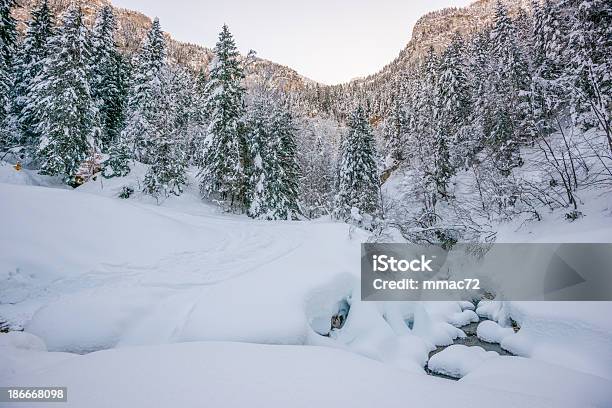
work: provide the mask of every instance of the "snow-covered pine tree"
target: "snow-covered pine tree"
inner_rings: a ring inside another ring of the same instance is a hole
[[[503,175],[509,175],[511,170],[516,167],[522,165],[519,148],[519,143],[521,139],[521,122],[528,109],[528,104],[523,111],[521,97],[522,91],[530,88],[528,81],[527,65],[517,46],[517,38],[515,28],[504,5],[498,0],[496,4],[494,23],[491,33],[492,80],[493,84],[490,90],[494,94],[488,97],[492,119],[490,123],[490,128],[486,130],[489,145],[493,151],[499,171]]]
[[[563,8],[559,3],[545,0],[543,4],[534,4],[534,15],[532,33],[532,54],[533,80],[531,90],[532,114],[537,133],[544,135],[551,133],[555,128],[549,125],[566,106],[568,90],[566,84],[563,58],[567,40],[562,13]]]
[[[297,158],[302,174],[299,185],[300,207],[303,214],[310,218],[322,215],[330,215],[333,209],[334,193],[335,162],[333,154],[336,150],[333,145],[333,136],[340,132],[337,126],[329,129],[331,135],[325,132],[326,128],[320,123],[307,120],[303,120],[300,124],[300,134],[296,141],[299,143],[298,154]]]
[[[248,194],[249,207],[247,211],[248,215],[254,218],[268,218],[269,207],[277,204],[278,198],[274,195],[276,189],[268,184],[280,181],[278,177],[279,163],[275,146],[271,146],[273,142],[271,132],[271,127],[269,118],[271,109],[271,103],[265,96],[258,96],[248,110],[246,126],[247,132],[246,139],[250,157],[249,176],[249,182],[250,186]],[[271,177],[277,176],[276,180]],[[264,164],[264,157],[267,162]]]
[[[4,123],[6,117],[10,110],[10,104],[11,100],[10,96],[13,86],[13,58],[16,45],[16,39],[17,35],[16,26],[16,22],[11,13],[12,9],[16,4],[15,0],[0,0],[0,57],[2,61],[0,64],[0,124]]]
[[[376,215],[380,209],[379,188],[379,178],[373,134],[372,130],[362,106],[358,106],[351,114],[348,121],[348,132],[342,143],[341,156],[339,164],[338,183],[338,191],[335,201],[335,213],[338,218],[348,221],[358,211],[358,216],[369,215]]]
[[[115,140],[108,151],[109,157],[104,161],[102,174],[105,178],[120,177],[126,176],[130,171],[129,162],[131,158],[131,150],[129,144],[121,136]]]
[[[186,86],[183,69],[167,64],[159,71],[159,81],[155,82],[151,90],[155,102],[153,110],[153,136],[151,140],[150,160],[150,166],[145,176],[144,183],[144,192],[157,197],[167,197],[171,195],[180,195],[187,182],[186,175],[187,158],[185,153],[186,143],[186,133],[188,124],[185,119],[185,115],[182,97],[179,90]]]
[[[214,198],[226,203],[230,208],[241,210],[246,208],[248,180],[246,172],[246,148],[243,127],[244,105],[243,98],[245,90],[242,85],[243,71],[236,46],[228,27],[224,25],[214,50],[215,56],[209,68],[209,79],[207,83],[205,92],[207,96],[205,107],[209,117],[209,123],[207,131],[207,140],[204,147],[203,161],[199,175],[201,179],[201,191],[205,196]]]
[[[207,75],[206,70],[202,68],[198,72],[196,77],[195,84],[192,94],[193,101],[192,108],[192,131],[187,146],[187,153],[190,163],[200,167],[202,163],[204,150],[207,122],[208,124],[208,116],[206,110],[206,91]]]
[[[285,208],[280,211],[280,216],[287,219],[294,218],[299,212],[299,206],[298,202],[300,169],[297,160],[296,127],[291,113],[285,104],[281,104],[276,107],[276,113],[272,122],[273,130],[279,141],[279,155],[282,171],[282,176],[281,176],[283,200]]]
[[[249,148],[250,164],[249,173],[250,179],[248,216],[269,220],[292,219],[298,214],[297,184],[299,175],[299,171],[296,160],[296,146],[294,138],[295,131],[290,114],[277,102],[272,99],[271,95],[263,94],[256,96],[248,111],[246,144]]]
[[[117,27],[111,5],[106,5],[99,11],[92,32],[92,54],[90,71],[91,79],[91,91],[98,110],[101,124],[101,137],[100,144],[103,151],[107,151],[118,137],[123,125],[124,106],[126,97],[126,83],[127,79],[123,67],[122,58],[115,43],[114,34]]]
[[[49,43],[54,34],[53,17],[46,0],[43,0],[38,7],[33,9],[31,15],[26,34],[16,58],[15,71],[15,98],[12,108],[18,124],[20,134],[16,142],[24,146],[32,153],[37,148],[38,140],[37,134],[34,128],[35,120],[35,102],[36,88],[42,79],[42,73],[44,62],[49,55],[51,48]]]
[[[572,103],[576,122],[584,128],[596,126],[603,130],[606,134],[610,151],[612,152],[612,93],[612,62],[610,56],[612,52],[612,6],[608,0],[572,0],[570,4],[571,23],[569,29],[569,45],[565,50],[565,59],[569,66],[569,73],[568,77],[572,98]]]
[[[93,137],[97,129],[95,106],[91,97],[87,71],[90,54],[89,33],[83,22],[83,14],[80,8],[73,5],[67,10],[63,20],[63,25],[51,41],[52,50],[44,63],[43,78],[35,89],[33,99],[36,104],[36,131],[42,136],[36,153],[43,174],[62,175],[68,183],[74,183],[75,174],[81,164],[86,158],[94,142]]]
[[[132,78],[127,107],[125,122],[126,126],[122,132],[122,136],[130,145],[135,159],[148,164],[151,151],[151,142],[155,133],[154,124],[154,114],[155,102],[153,94],[153,88],[159,85],[159,74],[165,63],[165,42],[159,21],[156,17],[153,23],[142,48],[135,63],[135,71]]]
[[[490,104],[489,97],[493,96],[490,90],[492,85],[489,76],[491,63],[489,54],[490,44],[490,33],[487,28],[479,34],[475,36],[470,45],[470,56],[468,64],[468,78],[472,85],[472,116],[472,136],[473,146],[472,157],[475,158],[477,153],[481,151],[485,144],[485,129],[491,129],[490,123],[493,119],[489,108]]]
[[[3,59],[0,58],[0,153],[6,150],[14,144],[14,137],[11,133],[10,127],[11,118],[7,115],[10,105],[11,80],[10,73]]]
[[[404,146],[407,123],[406,113],[403,104],[402,96],[398,94],[395,98],[395,102],[392,106],[392,110],[385,124],[385,149],[387,157],[386,160],[386,166],[391,167],[396,166],[404,160]]]
[[[452,177],[456,172],[451,163],[451,158],[447,139],[443,132],[437,132],[435,140],[435,149],[433,157],[434,167],[434,171],[430,175],[438,197],[444,199],[450,198],[450,195],[448,191],[448,184]]]
[[[443,146],[438,143],[438,151],[447,150],[438,156],[439,160],[445,160],[448,155],[449,163],[443,163],[439,162],[440,168],[444,167],[445,176],[439,179],[440,183],[454,173],[453,168],[466,165],[472,151],[472,144],[468,137],[468,132],[464,132],[464,128],[471,120],[471,90],[467,77],[463,54],[463,41],[459,34],[456,34],[442,56],[439,68],[436,102],[437,107],[436,122],[438,137],[444,139]],[[447,143],[451,143],[453,152],[452,159],[448,152]],[[447,189],[441,185],[443,192]]]
[[[17,40],[16,21],[12,14],[12,10],[17,4],[16,0],[0,0],[0,57],[3,58],[7,67],[11,67]]]

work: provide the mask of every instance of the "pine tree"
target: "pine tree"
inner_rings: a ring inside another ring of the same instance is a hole
[[[444,52],[440,63],[436,101],[437,106],[436,119],[437,132],[439,132],[438,149],[448,149],[447,141],[452,142],[454,154],[453,166],[450,162],[444,163],[445,173],[453,174],[452,167],[463,165],[468,158],[470,151],[470,142],[467,138],[467,132],[463,132],[463,128],[471,121],[471,91],[466,74],[466,68],[463,59],[463,41],[457,33],[451,43]],[[448,151],[440,156],[440,160],[447,157]],[[444,139],[443,146],[439,143]]]
[[[472,117],[473,143],[471,155],[474,159],[477,153],[481,151],[485,144],[485,136],[486,130],[491,128],[492,117],[490,109],[490,98],[494,95],[490,91],[492,86],[489,73],[491,72],[490,65],[491,61],[489,53],[490,49],[490,34],[488,29],[485,29],[473,39],[470,49],[470,59],[468,67],[469,79],[472,84],[472,97],[471,97],[473,109]]]
[[[187,145],[187,152],[190,162],[198,167],[202,166],[206,132],[208,117],[206,110],[206,90],[207,76],[206,72],[203,68],[198,71],[192,93],[192,105],[191,112],[192,130],[190,134],[190,138]]]
[[[248,215],[254,218],[269,218],[274,219],[270,211],[268,207],[276,205],[279,198],[274,195],[276,188],[268,184],[279,181],[279,162],[276,148],[273,144],[269,117],[271,109],[270,101],[260,97],[253,104],[248,114],[247,125],[247,143],[251,160],[249,172],[250,179]]]
[[[16,0],[0,0],[0,57],[4,59],[4,63],[9,69],[12,65],[12,62],[17,40],[16,21],[11,12],[17,3]]]
[[[342,144],[342,151],[339,165],[338,186],[338,192],[336,196],[336,214],[340,219],[348,220],[356,209],[360,215],[368,214],[374,215],[380,210],[379,193],[379,180],[373,134],[363,107],[359,106],[350,115],[348,123],[349,130]]]
[[[119,139],[115,140],[108,151],[109,157],[104,163],[103,172],[102,174],[105,178],[120,177],[126,176],[130,171],[129,162],[131,158],[131,151],[129,145],[123,138],[119,137]]]
[[[568,90],[564,76],[564,50],[567,42],[566,29],[563,23],[562,8],[560,4],[546,0],[543,5],[535,4],[532,34],[532,47],[534,78],[531,91],[532,107],[532,114],[537,132],[546,135],[554,130],[549,123],[566,107]]]
[[[273,220],[294,218],[298,212],[297,191],[297,186],[299,171],[296,160],[296,146],[294,138],[295,131],[290,114],[267,94],[257,96],[249,110],[247,124],[247,141],[251,165],[249,170],[250,182],[248,215],[254,218]]]
[[[492,149],[497,161],[498,168],[503,175],[509,175],[512,168],[522,165],[519,148],[522,133],[528,131],[521,128],[525,116],[529,110],[522,99],[523,91],[530,89],[526,62],[522,57],[517,46],[517,38],[514,25],[502,3],[498,0],[496,4],[494,24],[491,34],[491,44],[493,85],[491,90],[493,94],[488,97],[490,106],[489,107],[492,117],[486,130],[489,145]]]
[[[122,137],[131,145],[134,158],[148,164],[151,153],[152,140],[155,136],[154,119],[155,102],[152,90],[159,85],[159,75],[165,64],[165,42],[158,18],[153,23],[135,64],[135,72],[133,76],[128,101],[126,120],[126,126],[122,133]]]
[[[92,32],[92,46],[91,85],[92,94],[100,115],[101,127],[101,146],[104,151],[108,149],[118,137],[123,125],[123,118],[126,93],[126,78],[123,62],[114,39],[114,33],[116,29],[116,24],[111,6],[104,6],[98,14]]]
[[[283,202],[285,207],[281,213],[281,217],[289,219],[295,217],[299,212],[299,206],[298,201],[299,189],[298,185],[301,172],[297,160],[296,128],[291,114],[286,106],[279,106],[273,122],[273,131],[277,136],[279,140],[279,155],[282,171],[281,179],[284,198]]]
[[[44,63],[43,78],[34,90],[36,105],[36,131],[42,136],[36,153],[41,166],[41,173],[52,175],[63,175],[66,181],[70,183],[74,182],[74,176],[80,165],[87,156],[94,142],[93,138],[96,131],[96,111],[90,92],[87,69],[90,55],[88,30],[83,23],[83,15],[81,9],[72,5],[65,14],[63,26],[54,37],[51,43],[52,50]]]
[[[37,148],[38,138],[34,126],[36,122],[35,107],[36,88],[43,78],[41,74],[45,60],[49,57],[51,50],[50,41],[54,34],[53,18],[46,0],[43,0],[38,7],[32,11],[26,34],[21,47],[17,56],[15,72],[15,97],[13,107],[13,112],[16,118],[20,131],[19,143],[26,146],[31,152]]]
[[[399,96],[397,96],[390,115],[386,124],[385,133],[386,144],[385,149],[387,153],[387,160],[391,163],[388,163],[392,166],[399,164],[405,159],[404,154],[404,145],[407,122],[406,113],[402,105],[402,101]]]
[[[565,59],[569,67],[569,82],[576,122],[584,128],[596,126],[605,131],[609,142],[609,147],[612,153],[612,115],[610,107],[612,103],[612,64],[610,56],[612,52],[612,6],[608,0],[573,0],[570,4],[571,23],[569,29],[569,44],[565,50]]]
[[[9,120],[8,115],[7,115],[10,109],[10,101],[11,103],[10,95],[12,88],[13,81],[12,80],[10,68],[6,64],[4,59],[0,58],[0,131],[6,126],[5,121]],[[12,144],[8,134],[3,135],[1,140],[0,151],[10,144]]]
[[[153,126],[154,132],[151,140],[150,165],[144,180],[144,192],[157,197],[161,196],[166,197],[170,195],[180,195],[187,182],[186,175],[187,158],[185,152],[187,124],[185,122],[183,101],[179,90],[185,85],[182,68],[165,65],[159,72],[159,79],[152,88],[152,94],[155,102],[153,110],[154,119]]]
[[[434,171],[431,175],[432,180],[436,190],[438,197],[445,199],[449,198],[448,185],[449,181],[456,172],[451,163],[450,154],[447,140],[444,134],[440,132],[437,135],[435,140],[434,167]]]
[[[0,124],[3,124],[10,109],[10,104],[11,100],[10,96],[13,86],[13,57],[16,46],[16,39],[17,35],[16,26],[16,22],[11,13],[12,9],[16,4],[15,0],[0,0],[0,59],[3,59],[0,63]]]
[[[209,123],[207,131],[207,140],[204,150],[202,167],[200,173],[202,193],[209,197],[215,197],[228,203],[230,207],[241,209],[246,206],[248,181],[246,173],[247,157],[242,123],[244,112],[243,96],[245,91],[241,83],[244,76],[237,49],[228,27],[224,25],[214,50],[215,56],[210,67],[209,79],[206,86],[207,99],[204,107],[209,116]]]

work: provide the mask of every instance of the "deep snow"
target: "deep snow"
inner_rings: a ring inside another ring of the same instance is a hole
[[[127,178],[91,181],[75,190],[58,188],[57,181],[23,170],[19,172],[0,164],[0,319],[36,338],[0,340],[0,385],[60,383],[69,387],[70,406],[135,406],[135,401],[150,401],[149,406],[193,406],[207,400],[209,406],[273,406],[404,405],[413,400],[419,406],[434,406],[486,404],[497,406],[612,406],[612,328],[610,303],[489,302],[475,306],[467,302],[361,302],[359,291],[359,245],[368,235],[341,223],[324,220],[312,222],[263,222],[225,213],[200,200],[194,179],[185,195],[160,202],[136,192],[128,201],[116,198],[124,184],[137,190],[145,168],[139,164]],[[466,335],[458,327],[478,320],[478,314],[498,321],[504,332],[501,345],[521,357],[502,357],[506,365],[498,368],[497,356],[471,368],[458,383],[425,375],[423,368],[431,350]],[[565,235],[545,222],[529,236],[543,241],[548,230],[565,237],[575,228],[581,240],[589,237],[579,222],[565,225]],[[349,318],[341,329],[322,336],[340,301],[350,304]],[[598,223],[600,231],[612,232],[612,224],[603,210],[596,221],[585,218],[584,224]],[[510,318],[522,327],[516,335],[508,332]],[[102,395],[106,386],[115,388],[116,396]],[[516,386],[518,374],[531,388]],[[565,384],[561,393],[554,390],[553,383]],[[506,225],[505,240],[513,238]],[[515,239],[525,240],[521,229]]]

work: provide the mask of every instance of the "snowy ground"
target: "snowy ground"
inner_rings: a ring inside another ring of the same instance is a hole
[[[427,376],[423,370],[431,350],[465,334],[458,327],[478,318],[466,302],[383,303],[359,302],[359,243],[368,236],[337,222],[262,222],[224,213],[200,200],[194,183],[183,196],[159,203],[138,193],[126,201],[116,198],[124,184],[137,188],[145,169],[139,165],[126,179],[93,181],[75,190],[59,188],[58,181],[0,164],[0,320],[26,333],[0,334],[0,385],[68,385],[70,407],[116,406],[247,406],[404,406],[412,401],[417,406],[612,406],[612,305],[605,303],[511,303],[480,305],[476,312],[507,326],[510,317],[522,327],[517,333],[489,328],[480,330],[520,357],[481,358],[477,351],[449,357],[443,363],[460,374],[458,382]],[[607,202],[600,200],[601,214],[560,227],[543,224],[531,234],[508,225],[500,234],[504,240],[563,240],[580,230],[579,240],[588,240],[589,225],[598,225],[597,240],[612,236],[612,222],[606,214]],[[324,337],[331,316],[343,301],[351,304],[349,317],[343,328]],[[452,354],[451,347],[438,354]],[[413,322],[410,330],[404,320]]]

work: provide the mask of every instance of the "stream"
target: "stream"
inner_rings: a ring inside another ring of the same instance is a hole
[[[480,322],[476,322],[460,327],[466,334],[466,338],[458,338],[454,340],[453,344],[459,344],[467,346],[479,346],[488,351],[495,351],[501,356],[513,356],[513,354],[504,349],[497,343],[492,343],[486,342],[478,338],[476,333],[478,325],[482,322],[489,319],[481,318]],[[436,373],[430,370],[427,365],[424,368],[428,375],[430,375],[452,380],[459,380],[456,378]],[[449,346],[439,346],[434,350],[429,353],[429,359],[433,356]]]

